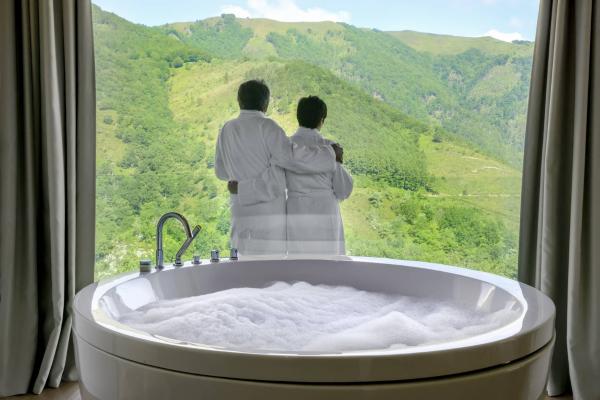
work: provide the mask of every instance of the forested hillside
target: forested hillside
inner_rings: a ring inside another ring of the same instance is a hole
[[[236,19],[232,14],[191,23],[179,23],[165,26],[163,30],[184,42],[201,49],[210,49],[217,57],[230,58],[247,57],[257,59],[277,57],[282,59],[301,60],[327,69],[345,80],[355,83],[372,96],[394,106],[409,115],[442,127],[451,134],[490,156],[517,166],[521,163],[525,114],[533,48],[531,43],[509,44],[490,38],[463,38],[407,32],[388,33],[369,29],[362,29],[342,23],[288,23],[257,19]]]
[[[452,53],[434,54],[391,34],[331,23],[287,24],[265,20],[239,20],[229,16],[156,28],[137,25],[94,7],[98,110],[97,147],[97,273],[99,277],[134,268],[140,258],[153,258],[155,222],[162,213],[176,209],[205,228],[189,252],[206,256],[211,248],[226,249],[229,226],[228,196],[224,184],[213,176],[214,141],[223,122],[237,115],[236,90],[241,81],[252,78],[265,78],[274,95],[269,114],[290,133],[296,128],[295,105],[299,97],[313,93],[322,97],[330,108],[323,134],[344,144],[346,164],[355,176],[355,193],[342,205],[347,234],[347,248],[351,254],[425,260],[472,267],[509,275],[515,274],[518,209],[519,172],[509,164],[518,164],[520,141],[503,141],[505,137],[522,135],[517,120],[500,119],[511,109],[522,117],[518,89],[529,76],[518,76],[516,86],[506,89],[505,81],[518,75],[510,68],[526,56],[518,52],[507,56],[474,47]],[[165,237],[167,258],[171,257],[184,237],[179,226],[169,222]],[[514,131],[497,135],[502,124],[513,124]],[[456,72],[462,77],[458,88],[449,83]],[[461,126],[471,121],[473,125],[465,132]],[[481,109],[470,111],[474,103]]]

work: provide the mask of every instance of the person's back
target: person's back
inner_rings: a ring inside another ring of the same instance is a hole
[[[243,205],[238,195],[230,195],[231,221],[231,245],[239,250],[240,254],[283,254],[286,250],[285,243],[286,231],[285,210],[285,186],[283,170],[277,167],[272,167],[273,177],[279,177],[280,184],[270,186],[275,187],[280,186],[280,193],[269,202],[260,202],[250,205]],[[226,180],[235,180],[239,181],[256,177],[263,171],[270,166],[270,153],[266,145],[269,127],[274,123],[267,119],[262,112],[242,110],[239,117],[226,123],[222,129],[218,141],[218,152],[221,156],[216,161],[215,169],[219,178]]]
[[[332,193],[332,184],[333,172],[314,174],[301,174],[290,171],[286,171],[286,184],[288,193],[312,193],[322,191]],[[322,137],[319,131],[303,127],[299,127],[296,133],[291,137],[291,141],[297,145],[310,147],[322,145],[331,144],[332,142]]]
[[[273,136],[277,130],[282,130],[274,121],[266,117],[263,112],[254,110],[241,110],[238,117],[225,123],[219,137],[219,145],[222,149],[222,163],[229,180],[240,181],[250,179],[259,175],[270,166],[271,154],[268,144],[274,140]],[[281,176],[279,182],[281,186],[280,196],[284,194],[285,186],[283,169],[275,167],[275,174]]]
[[[336,163],[336,169],[332,171],[309,174],[301,174],[286,170],[287,200],[287,249],[289,254],[319,254],[340,255],[345,254],[345,243],[342,218],[339,207],[339,201],[348,198],[353,188],[353,181],[350,175],[340,163]],[[318,129],[322,126],[327,114],[326,104],[317,97],[312,96],[300,100],[298,107],[298,121],[301,126],[291,139],[296,145],[309,147],[329,144],[333,142],[322,137]]]

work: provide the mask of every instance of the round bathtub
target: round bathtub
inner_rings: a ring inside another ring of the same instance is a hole
[[[488,399],[534,400],[542,397],[547,376],[553,344],[554,306],[548,298],[534,288],[492,274],[436,264],[373,258],[350,257],[334,259],[277,259],[228,261],[212,264],[204,262],[201,266],[168,267],[161,272],[125,274],[87,287],[77,294],[74,306],[74,341],[83,399],[341,399]],[[468,338],[449,342],[403,348],[334,353],[238,351],[181,342],[148,334],[118,323],[119,316],[158,300],[189,297],[237,287],[264,287],[273,281],[304,282],[337,286],[350,286],[361,290],[468,303],[475,310],[493,312],[508,306],[517,311],[515,319],[492,331]]]

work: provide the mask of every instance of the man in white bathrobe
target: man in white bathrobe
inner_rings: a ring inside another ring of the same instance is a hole
[[[291,169],[285,169],[287,193],[287,250],[288,254],[321,255],[345,255],[345,240],[339,202],[349,197],[353,189],[353,178],[343,166],[341,156],[333,171],[325,171],[309,173],[295,171]],[[333,144],[320,134],[319,130],[323,125],[327,115],[327,105],[315,95],[300,99],[297,110],[297,117],[300,127],[290,140],[299,147],[317,148]],[[263,187],[269,187],[272,182],[269,177],[273,175],[273,171],[267,170],[257,178],[239,183],[238,194],[247,197],[256,197],[264,193],[268,196],[268,191],[264,191]]]
[[[336,168],[336,159],[341,157],[340,149],[328,144],[310,148],[301,146],[293,145],[281,127],[275,122],[265,116],[270,97],[270,91],[263,81],[252,80],[242,84],[238,91],[238,101],[241,111],[239,117],[225,123],[217,139],[215,158],[215,172],[218,178],[225,181],[239,181],[239,196],[235,188],[230,198],[231,214],[231,246],[237,248],[241,255],[284,254],[286,250],[286,219],[285,174],[283,168],[301,173],[332,173]]]

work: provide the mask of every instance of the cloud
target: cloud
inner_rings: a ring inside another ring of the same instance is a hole
[[[489,36],[496,39],[507,42],[511,42],[515,40],[524,40],[524,38],[522,34],[517,32],[509,33],[499,31],[495,29],[491,29],[484,34],[484,36]]]
[[[233,14],[238,18],[248,18],[252,17],[251,12],[248,10],[240,6],[234,5],[224,5],[226,6],[222,7],[221,12],[227,14]]]
[[[235,5],[237,4],[226,5],[221,8],[222,13],[234,14],[239,18],[266,18],[280,21],[293,22],[311,22],[322,21],[349,22],[351,17],[350,13],[346,11],[330,11],[317,7],[303,9],[298,6],[294,0],[248,0],[245,6]]]

